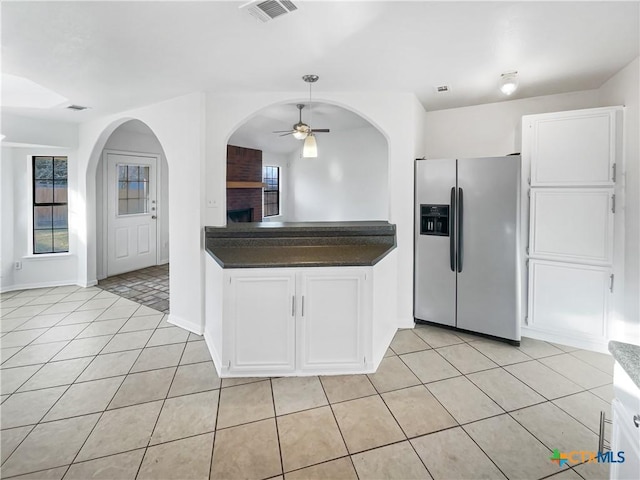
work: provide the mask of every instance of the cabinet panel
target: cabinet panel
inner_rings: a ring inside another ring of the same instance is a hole
[[[587,263],[611,264],[613,260],[613,223],[612,202],[613,189],[557,189],[532,189],[531,194],[530,237],[530,256]]]
[[[230,320],[226,325],[229,331],[231,371],[251,370],[256,371],[278,368],[283,372],[295,370],[295,326],[293,305],[295,290],[295,276],[291,274],[272,275],[234,276],[231,279]]]
[[[299,314],[300,369],[305,369],[337,366],[360,365],[364,363],[362,351],[363,332],[362,309],[364,274],[354,273],[345,274],[322,274],[308,273],[301,275],[300,281],[302,297]]]
[[[623,403],[616,399],[612,401],[613,419],[613,429],[611,441],[611,449],[615,459],[619,451],[624,452],[624,462],[611,464],[610,478],[617,480],[637,480],[640,472],[640,441],[639,428],[635,426],[634,419],[634,415],[639,414],[628,410]]]
[[[589,185],[595,186],[612,185],[612,166],[615,160],[615,110],[586,110],[559,114],[552,114],[536,117],[532,120],[533,140],[531,163],[531,186],[556,186]]]
[[[531,260],[529,264],[529,325],[541,331],[563,333],[572,332],[575,336],[590,337],[603,337],[606,333],[606,322],[609,305],[609,280],[610,268]]]

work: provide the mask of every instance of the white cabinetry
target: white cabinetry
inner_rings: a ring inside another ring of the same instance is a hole
[[[523,227],[529,231],[522,231],[522,238],[527,246],[528,298],[523,336],[565,343],[583,348],[605,351],[614,282],[615,204],[620,203],[616,196],[615,174],[620,154],[621,108],[612,107],[527,116],[523,117],[523,193]]]
[[[299,290],[302,302],[297,323],[299,334],[298,364],[302,370],[323,370],[363,365],[365,361],[362,341],[366,332],[363,320],[363,311],[366,307],[364,300],[366,293],[366,275],[362,270],[338,268],[317,272],[313,270],[299,274]]]
[[[609,108],[600,108],[538,115],[525,117],[532,134],[531,151],[531,187],[563,186],[613,186],[613,166],[615,162],[616,114],[617,109]]]
[[[222,325],[228,342],[230,367],[237,372],[249,371],[253,372],[277,369],[287,372],[295,371],[295,312],[293,311],[295,298],[295,274],[289,273],[245,270],[229,275],[225,294],[228,320]]]
[[[612,463],[610,473],[611,480],[637,480],[640,476],[640,390],[633,382],[620,365],[616,362],[614,374],[614,394],[615,398],[612,403],[613,417],[613,427],[610,445],[613,457],[617,458],[618,452],[624,452],[624,462]]]
[[[370,303],[370,267],[332,267],[328,268],[224,269],[224,308],[222,330],[224,341],[221,358],[224,371],[231,375],[271,375],[333,373],[345,373],[362,370],[367,362],[365,346],[371,344],[371,328],[363,321]]]

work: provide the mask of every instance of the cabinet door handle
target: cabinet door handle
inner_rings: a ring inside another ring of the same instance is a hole
[[[292,296],[292,308],[291,315],[294,316],[295,316],[295,296]]]
[[[638,428],[640,428],[640,415],[634,415],[633,419],[635,427]]]
[[[302,313],[301,311],[302,315],[303,317],[304,315],[304,298],[305,298],[303,294],[302,299],[302,303],[301,307]]]

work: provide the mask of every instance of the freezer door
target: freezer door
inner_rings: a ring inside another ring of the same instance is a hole
[[[451,222],[453,218],[453,209],[450,204],[451,200],[451,190],[455,188],[456,172],[455,160],[417,160],[415,173],[416,185],[415,227],[414,318],[446,325],[455,326],[456,285],[455,265],[451,267],[451,247],[455,247]],[[447,205],[449,226],[444,226],[438,223],[447,211]],[[445,234],[442,227],[447,227]]]
[[[518,224],[520,172],[520,156],[491,158],[458,159],[459,211],[461,215],[461,233],[457,285],[457,327],[468,330],[513,340],[520,341],[519,302],[520,282],[518,265],[519,251]]]

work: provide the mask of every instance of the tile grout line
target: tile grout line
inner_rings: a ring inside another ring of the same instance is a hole
[[[333,406],[329,399],[324,385],[319,375],[317,377],[322,389],[335,422],[343,442],[346,451],[352,466],[356,474],[357,479],[359,480],[360,476],[355,466],[354,462],[348,447],[341,428],[334,411]],[[375,387],[370,380],[367,375],[368,380],[375,390]],[[369,396],[364,397],[358,397],[361,398],[368,398]],[[333,459],[329,461],[337,460]],[[342,456],[338,458],[343,458]],[[283,473],[284,475],[284,468]]]
[[[283,477],[285,472],[284,467],[284,463],[282,455],[282,451],[279,431],[277,417],[278,419],[275,403],[275,395],[273,389],[273,378],[269,376],[269,382],[271,395],[272,405],[274,413],[274,417],[273,418],[276,430],[276,436],[278,444],[279,459],[280,459],[281,474]]]
[[[150,447],[150,444],[158,424],[161,415],[165,405],[178,370],[178,367],[186,349],[187,341],[185,340],[183,348],[179,359],[178,364],[175,368],[172,378],[164,398],[162,401],[162,404],[158,412],[153,428],[150,433],[149,438],[145,447],[145,451],[142,457],[141,461],[134,478],[137,478],[140,472],[143,463],[148,451]],[[147,342],[148,343],[152,339],[153,333]],[[136,360],[131,368],[135,367]],[[144,350],[145,346],[141,351],[140,356]]]

